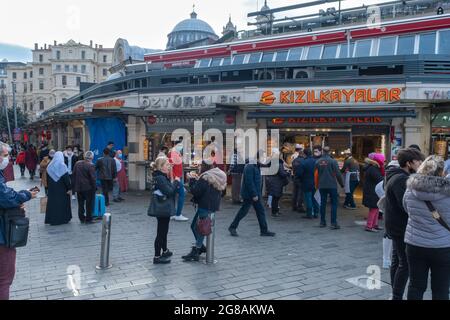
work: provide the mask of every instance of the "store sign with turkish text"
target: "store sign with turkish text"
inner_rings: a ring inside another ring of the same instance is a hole
[[[382,118],[378,117],[316,117],[312,118],[306,117],[300,117],[296,118],[276,118],[272,119],[272,124],[276,125],[293,124],[330,124],[339,123],[360,124],[372,124],[383,123]]]
[[[269,90],[262,92],[260,99],[260,103],[266,105],[291,105],[314,104],[328,104],[377,103],[392,103],[401,100],[403,92],[402,88],[397,87],[395,88],[364,88],[328,89],[310,89],[288,90]]]
[[[105,101],[94,103],[93,105],[93,109],[96,110],[104,110],[119,109],[125,106],[125,100],[121,99],[116,99],[114,100]]]
[[[243,101],[241,95],[229,94],[204,94],[206,95],[199,94],[195,95],[179,95],[161,96],[157,95],[153,96],[149,95],[139,95],[139,106],[146,109],[173,110],[182,109],[214,107],[217,104],[238,104]]]

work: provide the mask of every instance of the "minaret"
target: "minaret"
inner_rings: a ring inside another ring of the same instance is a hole
[[[233,24],[231,20],[231,14],[229,17],[229,20],[225,27],[223,29],[222,35],[225,35],[232,32],[232,33],[236,34],[237,32],[237,26],[233,25]]]

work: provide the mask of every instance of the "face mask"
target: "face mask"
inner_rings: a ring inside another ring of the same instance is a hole
[[[183,149],[183,146],[176,146],[176,151],[180,153],[182,153]]]
[[[69,156],[72,156],[73,152],[69,151],[71,152],[67,152],[68,157]]]
[[[0,170],[3,170],[8,166],[9,162],[9,157],[4,157],[2,160],[1,164],[0,165]]]
[[[320,153],[318,152],[314,152],[314,156],[317,157],[321,156],[320,155]]]
[[[122,153],[121,155],[120,153],[118,156],[119,159],[122,159],[123,157]]]

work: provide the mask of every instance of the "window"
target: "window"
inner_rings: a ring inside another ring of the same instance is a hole
[[[43,60],[43,56],[41,53],[39,56],[39,62],[41,62],[42,64]]]
[[[258,63],[260,62],[262,53],[252,53],[249,58],[248,63],[250,64],[254,63]]]
[[[326,47],[325,45],[323,52],[322,59],[333,59],[336,57],[337,49],[337,45],[327,45]]]
[[[289,54],[288,61],[295,61],[300,60],[303,52],[303,48],[294,48],[289,51]]]
[[[30,71],[30,78],[33,78],[33,71]]]
[[[70,72],[70,66],[69,65],[65,65],[65,72]]]
[[[211,59],[201,59],[198,66],[200,68],[209,67],[209,66]]]
[[[94,52],[94,60],[96,60],[96,54]]]
[[[67,76],[63,75],[62,78],[62,85],[65,86],[67,85]]]
[[[441,54],[450,54],[450,30],[445,30],[447,31],[440,31],[439,38],[439,46],[438,53]]]
[[[12,74],[13,79],[17,79],[17,74],[18,73],[14,72]]]
[[[42,76],[44,75],[44,68],[39,68],[39,75]],[[56,68],[58,71],[58,66]]]
[[[222,59],[223,58],[214,58],[211,63],[211,67],[215,67],[220,66]]]
[[[33,111],[33,102],[30,102],[29,110],[32,111]]]
[[[403,55],[414,54],[415,36],[413,35],[411,36],[399,36],[398,40],[397,51],[397,55]]]
[[[45,104],[44,106],[44,101],[39,101],[39,108],[40,110],[44,110],[44,108]]]
[[[345,44],[341,44],[340,49],[339,58],[345,58],[352,57],[353,55],[354,43],[351,43],[350,48],[350,52],[348,56],[348,45],[346,42]]]
[[[61,71],[61,65],[56,65],[56,71],[59,72]]]
[[[27,84],[25,83],[23,84],[24,88],[23,92],[26,93],[27,93]]]
[[[107,63],[107,55],[103,55],[103,62],[106,63]]]
[[[86,72],[86,65],[81,65],[81,73],[85,74]]]
[[[30,92],[33,92],[33,84],[31,81],[30,86]]]
[[[388,37],[384,38],[380,38],[379,42],[379,46],[378,55],[380,56],[393,55],[395,54],[396,38],[397,37]]]
[[[272,53],[264,53],[262,58],[262,62],[272,62],[274,57],[275,53],[271,52]]]
[[[94,76],[96,76],[96,67],[93,67]]]
[[[308,51],[307,58],[308,60],[313,59],[320,59],[321,56],[322,46],[311,46]]]
[[[73,65],[73,72],[76,73],[78,72],[78,66],[77,65]]]
[[[240,54],[242,55],[238,55],[234,56],[232,64],[235,65],[239,64],[243,64],[243,63],[245,56],[245,55]]]
[[[435,33],[429,33],[427,34],[422,34],[420,35],[419,46],[419,54],[433,54],[435,53],[436,35]]]
[[[226,66],[231,65],[231,59],[230,57],[226,57],[224,58],[223,59],[222,66]]]
[[[39,82],[39,90],[44,90],[44,82],[45,81],[41,80]]]
[[[83,51],[81,53],[81,59],[84,60],[86,59],[86,53],[87,52]]]
[[[23,76],[25,80],[26,78],[27,80],[27,76],[28,76],[27,72],[24,72]]]
[[[279,62],[284,61],[286,61],[288,56],[289,51],[280,51],[278,52],[277,52],[276,56],[275,61]]]
[[[355,57],[366,57],[370,56],[372,40],[360,40],[362,41],[357,41],[356,44]]]
[[[25,101],[24,106],[24,110],[26,113],[27,109],[27,104]]]
[[[58,51],[56,53],[56,59],[59,60],[61,59],[61,53],[62,52]]]
[[[76,86],[79,87],[81,82],[81,77],[76,77]]]
[[[107,76],[107,73],[108,71],[105,67],[103,70],[103,76]]]

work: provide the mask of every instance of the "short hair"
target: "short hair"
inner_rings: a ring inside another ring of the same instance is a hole
[[[107,145],[109,145],[113,144],[114,146],[114,142],[113,141],[109,141]]]
[[[322,147],[319,145],[317,145],[313,147],[313,150],[317,150],[322,151]]]
[[[85,159],[94,159],[94,153],[92,151],[89,151],[85,152]]]
[[[421,151],[420,147],[416,144],[413,144],[411,145],[407,148],[412,148],[417,150],[421,152]]]
[[[400,167],[402,168],[406,167],[407,163],[415,160],[420,161],[424,161],[425,157],[418,149],[409,147],[411,148],[401,149],[400,149],[397,155],[397,157]]]
[[[6,148],[7,152],[10,152],[11,151],[11,147],[7,144],[3,142],[0,142],[0,149],[2,153]]]
[[[329,153],[330,151],[330,147],[329,146],[325,146],[323,149],[324,154],[325,153]]]
[[[66,150],[70,148],[71,149],[73,150],[73,147],[71,145],[67,145],[69,146],[66,146],[65,150],[66,148]]]
[[[313,154],[312,153],[311,149],[307,148],[304,150],[304,154],[308,157],[309,157]]]
[[[103,154],[106,155],[110,155],[110,150],[107,148],[106,147],[103,151]]]

